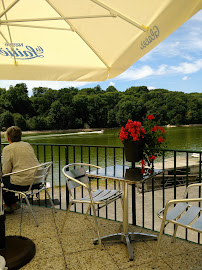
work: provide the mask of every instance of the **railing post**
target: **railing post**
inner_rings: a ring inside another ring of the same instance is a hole
[[[174,151],[174,199],[176,199],[176,151]]]
[[[199,160],[199,183],[201,183],[201,176],[202,172],[201,168],[202,164],[202,153],[200,153]],[[201,187],[199,187],[199,198],[201,198]],[[202,234],[198,233],[198,245],[200,242],[200,235]],[[201,207],[201,202],[199,202],[199,207]]]
[[[58,148],[59,162],[59,173],[58,171],[59,175],[59,196],[60,210],[61,208],[61,153],[60,149],[61,151],[60,146],[59,144]]]
[[[69,150],[68,146],[65,146],[65,164],[67,165],[69,162],[69,151],[67,150]],[[67,182],[66,185],[66,210],[67,210],[69,203],[69,191],[67,186]]]

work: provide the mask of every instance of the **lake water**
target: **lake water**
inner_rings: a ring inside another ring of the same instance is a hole
[[[97,145],[118,146],[122,146],[122,142],[120,141],[119,136],[120,129],[109,129],[111,130],[106,130],[102,133],[96,131],[94,132],[62,133],[58,134],[58,133],[45,134],[43,133],[24,135],[22,139],[31,143],[39,143],[62,144],[74,144]],[[196,126],[192,127],[165,127],[166,135],[166,144],[167,142],[166,148],[174,149],[193,150],[202,150],[202,126]],[[5,141],[4,139],[1,141]]]
[[[84,132],[70,133],[66,132],[56,133],[41,133],[29,134],[23,135],[22,139],[30,143],[59,144],[97,145],[114,146],[123,146],[122,142],[120,141],[119,136],[120,129],[112,129],[108,130],[104,130],[103,134],[99,131],[89,132]],[[165,128],[166,134],[166,148],[180,150],[191,150],[196,151],[202,150],[202,126],[196,126],[192,127],[175,127]],[[65,165],[65,154],[64,147],[61,148],[59,156],[58,148],[56,147],[53,148],[53,153],[51,154],[50,147],[47,147],[45,160],[47,161],[51,160],[53,155],[54,170],[53,174],[54,182],[56,186],[65,184],[65,179],[61,174],[61,170],[59,172],[59,163],[61,168]],[[104,148],[99,149],[99,158],[98,162],[101,167],[105,166],[105,155]],[[113,153],[112,149],[107,149],[107,162],[108,166],[113,164]],[[116,164],[122,164],[123,160],[122,151],[116,151]],[[96,153],[96,148],[91,149],[91,164],[97,164]],[[89,153],[87,148],[83,148],[83,162],[89,163]],[[42,146],[38,157],[40,162],[44,162],[44,153]],[[69,153],[69,163],[73,162],[73,148],[70,148]],[[78,150],[75,157],[77,162],[81,161],[80,160],[80,151]],[[2,142],[6,142],[5,138],[2,138]],[[165,155],[169,158],[169,153]]]

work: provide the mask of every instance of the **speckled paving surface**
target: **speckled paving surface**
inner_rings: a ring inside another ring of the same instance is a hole
[[[133,242],[132,245],[135,258],[134,261],[129,261],[127,249],[124,243],[105,243],[101,251],[98,245],[93,245],[93,238],[97,237],[93,218],[89,216],[86,220],[84,215],[75,213],[70,213],[67,220],[64,231],[58,236],[54,220],[56,221],[58,230],[61,227],[62,221],[65,215],[65,211],[59,210],[53,219],[52,209],[33,206],[40,227],[36,227],[30,212],[26,210],[23,216],[22,227],[22,235],[32,240],[36,246],[36,255],[28,264],[21,268],[23,270],[49,270],[53,269],[58,270],[116,270],[120,269],[124,270],[131,269],[143,270],[152,269],[151,265],[153,253],[156,246],[157,241],[139,242]],[[171,238],[167,236],[163,236],[162,242],[156,269],[169,270],[186,270],[202,270],[202,246],[185,241],[177,239],[176,243],[170,243]],[[6,235],[19,235],[20,231],[20,212],[19,210],[12,214],[6,216]],[[98,219],[101,235],[106,235],[119,232],[121,223],[100,218]],[[147,232],[149,231],[134,226],[130,226],[130,231]]]

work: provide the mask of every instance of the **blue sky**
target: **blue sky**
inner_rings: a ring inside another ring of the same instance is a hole
[[[173,91],[181,91],[186,93],[195,92],[202,93],[202,10],[201,10],[166,39],[127,70],[116,78],[102,82],[95,82],[91,83],[85,82],[54,82],[32,81],[0,81],[0,87],[8,89],[10,85],[23,82],[27,84],[30,96],[32,93],[32,88],[42,86],[54,89],[59,89],[72,86],[77,87],[80,89],[86,87],[94,87],[99,84],[104,90],[112,84],[118,91],[123,91],[132,86],[146,86],[150,89],[154,89],[161,88]]]

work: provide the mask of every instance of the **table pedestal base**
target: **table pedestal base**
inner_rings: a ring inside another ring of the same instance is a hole
[[[19,269],[28,263],[34,256],[36,251],[35,244],[29,239],[25,237],[19,236],[6,236],[5,239],[6,248],[0,250],[0,255],[4,257],[6,261],[6,266],[7,266],[9,270],[14,270]]]
[[[131,241],[144,241],[157,240],[157,236],[152,234],[148,234],[132,232],[129,232],[126,234],[122,233],[118,233],[105,236],[101,237],[101,241],[103,242],[110,241],[114,241],[121,242],[127,244],[128,252],[129,256],[129,260],[131,260],[132,261],[134,257],[133,252],[131,245]],[[98,238],[97,238],[93,240],[94,245],[95,244],[98,244]]]

